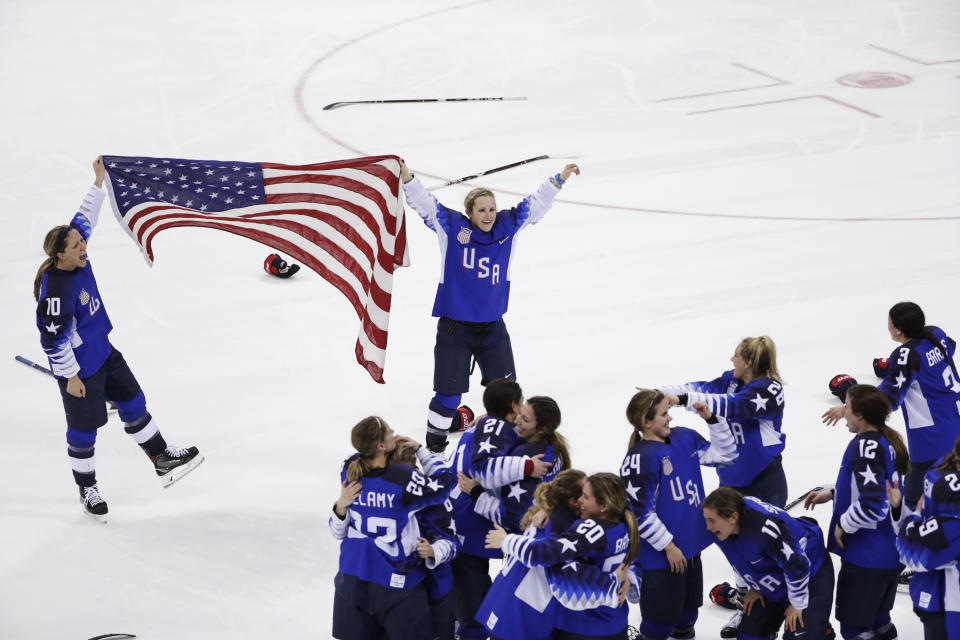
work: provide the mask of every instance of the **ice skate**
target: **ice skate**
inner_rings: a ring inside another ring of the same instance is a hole
[[[722,628],[720,632],[721,638],[736,638],[740,629],[742,618],[742,612],[738,610],[734,613],[726,624]]]
[[[156,456],[149,456],[165,489],[189,473],[203,462],[204,458],[195,446],[182,449],[169,445],[164,452]]]
[[[99,493],[97,485],[93,485],[88,487],[79,487],[80,500],[84,513],[90,517],[100,522],[107,523],[108,505],[102,498]]]

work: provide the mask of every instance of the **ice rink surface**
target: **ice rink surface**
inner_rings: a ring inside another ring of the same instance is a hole
[[[896,301],[914,300],[954,338],[960,329],[960,4],[951,1],[669,2],[270,2],[4,2],[0,5],[0,167],[4,310],[0,335],[3,442],[0,577],[0,637],[10,640],[84,638],[121,630],[145,639],[328,638],[338,550],[325,525],[341,460],[350,453],[348,429],[366,414],[381,414],[399,431],[422,437],[431,385],[438,255],[435,236],[414,215],[407,226],[413,264],[396,275],[385,385],[374,384],[352,356],[359,322],[344,296],[311,271],[282,282],[262,272],[268,249],[238,236],[202,229],[177,229],[158,236],[152,270],[105,206],[89,250],[118,346],[130,363],[166,438],[177,445],[198,445],[208,460],[184,481],[165,491],[115,416],[100,433],[97,449],[98,480],[112,517],[105,527],[81,515],[66,456],[62,407],[53,381],[13,361],[16,353],[41,362],[31,289],[47,229],[68,221],[92,179],[91,161],[99,154],[304,163],[380,154],[400,154],[428,185],[540,154],[575,157],[584,173],[567,183],[546,220],[522,234],[512,267],[512,299],[507,318],[524,391],[557,398],[575,466],[593,472],[618,468],[630,433],[623,412],[634,387],[719,376],[741,337],[766,333],[776,340],[787,393],[785,466],[792,495],[835,477],[848,432],[820,424],[819,415],[836,403],[826,384],[839,371],[875,383],[870,359],[891,352],[885,313]],[[488,177],[501,206],[511,205],[571,160],[556,158]],[[526,102],[359,106],[322,111],[332,101],[387,98],[527,96]],[[904,595],[893,610],[901,638],[919,638],[922,630]],[[702,608],[697,638],[717,638],[727,612],[708,604]],[[703,554],[707,587],[730,576],[715,546]],[[442,201],[458,208],[470,184],[437,191]],[[703,427],[692,415],[676,411],[674,424]],[[480,408],[479,376],[465,401]]]

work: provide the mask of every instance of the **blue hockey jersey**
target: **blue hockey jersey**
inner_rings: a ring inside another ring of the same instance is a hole
[[[946,516],[929,516],[925,518],[918,513],[907,515],[897,537],[897,546],[902,560],[907,567],[916,571],[915,577],[927,574],[935,578],[934,585],[940,589],[923,593],[923,599],[914,601],[917,608],[926,611],[943,611],[946,618],[947,637],[951,640],[960,640],[960,570],[957,565],[960,560],[960,519]],[[911,583],[911,595],[915,597]]]
[[[341,542],[339,567],[341,572],[387,587],[398,589],[410,589],[426,577],[426,568],[417,555],[416,548],[421,531],[416,512],[431,506],[444,504],[457,482],[456,475],[449,469],[441,466],[433,475],[425,476],[411,466],[404,464],[396,464],[372,470],[361,479],[363,489],[347,511],[350,519],[345,538]]]
[[[895,451],[881,432],[873,430],[860,434],[851,440],[843,456],[835,487],[834,511],[828,530],[828,549],[845,561],[861,567],[884,569],[892,569],[901,565],[895,543],[896,536],[886,489],[888,479],[899,487],[900,479],[895,467]],[[838,523],[846,533],[842,550],[832,533]]]
[[[623,563],[629,550],[629,530],[624,523],[588,518],[575,521],[568,530],[537,538],[508,533],[503,545],[503,554],[515,557],[518,562],[528,567],[544,567],[552,595],[562,606],[557,609],[556,627],[568,632],[595,635],[611,635],[627,627],[627,605],[617,605],[618,583],[608,575]]]
[[[510,286],[510,265],[518,233],[527,226],[539,222],[550,207],[559,189],[548,180],[535,192],[510,209],[499,211],[492,229],[486,232],[474,227],[467,216],[444,206],[415,178],[403,186],[407,202],[420,216],[428,227],[437,233],[441,256],[441,275],[432,315],[467,322],[487,322],[499,320],[507,310]]]
[[[636,517],[642,543],[638,561],[644,570],[669,568],[669,564],[664,549],[672,540],[680,549],[686,558],[694,557],[713,542],[713,537],[707,529],[700,505],[705,494],[700,466],[704,464],[715,465],[728,463],[735,458],[735,445],[730,431],[725,423],[718,422],[710,427],[715,449],[709,453],[712,444],[693,430],[683,427],[672,428],[667,442],[641,440],[629,450],[622,463],[619,474],[626,484],[631,509]]]
[[[559,472],[565,468],[563,459],[557,460],[553,446],[545,442],[528,443],[521,441],[510,451],[510,456],[526,459],[543,454],[543,461],[554,464],[542,478],[525,476],[520,480],[501,487],[498,492],[485,491],[478,499],[474,507],[476,512],[491,521],[499,524],[510,533],[520,533],[520,522],[527,511],[533,504],[534,493],[539,484],[553,480]]]
[[[887,375],[878,387],[888,396],[893,409],[902,408],[906,426],[908,446],[911,458],[916,461],[935,460],[953,448],[954,442],[960,434],[960,381],[949,360],[944,358],[940,350],[926,338],[912,340],[895,349],[890,355]],[[957,344],[938,327],[927,327],[937,338],[952,359]]]
[[[733,370],[728,370],[712,381],[696,381],[677,386],[658,387],[663,393],[687,395],[687,408],[692,410],[693,404],[699,401],[705,401],[714,415],[726,419],[736,441],[738,456],[733,463],[717,470],[722,485],[734,487],[746,487],[785,449],[785,435],[781,433],[784,405],[783,387],[780,382],[766,378],[759,378],[746,384],[733,376]]]
[[[936,468],[943,464],[943,458],[939,458],[924,475],[924,497],[921,511],[918,515],[921,519],[937,516],[960,518],[960,471],[941,471]],[[910,595],[916,608],[925,611],[943,611],[946,591],[946,575],[944,571],[932,571],[917,571],[910,582]],[[905,524],[905,520],[901,525],[901,533]]]
[[[764,597],[775,602],[788,603],[798,610],[806,609],[809,601],[809,580],[821,566],[826,551],[822,531],[815,521],[803,518],[795,519],[783,510],[752,497],[745,496],[746,510],[740,522],[740,532],[723,540],[717,540],[717,544],[732,566],[752,589],[759,591]]]
[[[68,272],[55,268],[44,275],[41,282],[39,301],[36,310],[36,324],[40,334],[41,345],[48,358],[51,370],[57,378],[69,378],[77,374],[81,378],[89,378],[104,364],[112,349],[108,338],[112,325],[107,314],[89,260],[85,266]],[[87,242],[96,223],[106,193],[95,185],[89,190],[70,224]]]

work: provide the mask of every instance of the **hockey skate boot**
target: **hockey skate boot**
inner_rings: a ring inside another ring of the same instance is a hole
[[[86,487],[79,487],[80,500],[84,513],[94,519],[103,523],[107,522],[108,507],[106,502],[102,498],[99,493],[97,484]]]
[[[182,449],[169,445],[164,452],[155,456],[149,456],[154,465],[156,472],[165,488],[173,484],[197,467],[204,459],[195,446]]]
[[[728,622],[721,628],[720,635],[721,638],[736,638],[740,629],[742,618],[742,612],[738,610],[732,616]]]
[[[455,431],[462,432],[466,430],[474,420],[475,416],[474,412],[467,406],[463,405],[457,409],[459,421],[459,426],[454,422]]]

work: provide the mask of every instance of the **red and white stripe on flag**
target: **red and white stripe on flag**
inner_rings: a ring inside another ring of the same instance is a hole
[[[154,261],[152,242],[157,233],[175,227],[210,227],[246,237],[282,252],[318,273],[346,296],[362,322],[355,350],[358,361],[379,384],[383,382],[394,269],[409,265],[403,205],[400,194],[398,157],[392,155],[305,165],[261,163],[263,203],[238,198],[243,206],[210,212],[179,205],[180,198],[171,197],[175,185],[159,191],[159,195],[140,202],[118,202],[115,192],[124,189],[130,192],[133,177],[108,170],[108,189],[115,213],[137,243],[149,264]],[[137,197],[151,190],[138,185]],[[110,157],[118,163],[128,158]]]

